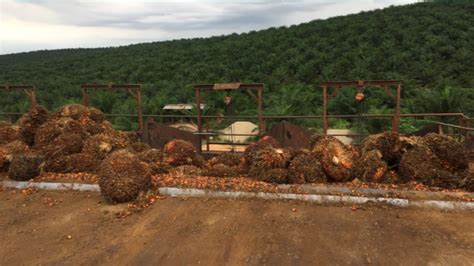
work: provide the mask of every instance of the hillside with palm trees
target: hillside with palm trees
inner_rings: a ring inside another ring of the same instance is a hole
[[[400,79],[405,81],[402,97],[402,112],[461,112],[474,116],[474,29],[474,4],[464,1],[464,3],[420,3],[389,8],[323,20],[316,20],[298,25],[206,38],[187,39],[141,44],[111,48],[89,49],[69,49],[23,53],[0,56],[0,84],[33,84],[37,85],[39,102],[51,110],[67,103],[80,101],[81,92],[78,86],[82,83],[142,83],[144,89],[143,106],[145,114],[161,114],[166,103],[194,103],[194,94],[191,83],[240,82],[265,82],[264,109],[266,114],[305,115],[318,115],[322,113],[322,98],[319,82],[330,80],[387,79]],[[365,101],[358,107],[353,99],[355,90],[345,90],[332,100],[329,109],[331,114],[355,114],[360,113],[379,114],[392,113],[393,101],[383,90],[369,90]],[[92,104],[109,113],[134,113],[134,101],[125,94],[111,94],[99,92],[92,97]],[[26,99],[20,94],[0,92],[0,111],[22,112],[29,108]],[[234,113],[246,115],[257,113],[254,99],[245,94],[234,93]],[[207,99],[209,115],[226,111],[221,94],[212,94]],[[126,118],[119,118],[113,122],[120,128],[128,129],[134,127],[133,120]],[[388,124],[370,121],[363,125],[369,131],[383,130]],[[356,127],[356,122],[348,120],[331,120],[333,127]],[[419,121],[404,119],[402,127],[408,131],[418,127]],[[310,127],[319,127],[320,121],[300,121],[295,122]]]

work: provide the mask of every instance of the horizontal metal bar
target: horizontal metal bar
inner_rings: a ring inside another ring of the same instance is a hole
[[[473,118],[470,118],[462,113],[416,113],[412,114],[400,114],[400,117],[460,117],[464,118],[468,120],[473,120]],[[266,115],[261,118],[268,119],[321,119],[324,117],[321,115]],[[364,114],[360,115],[328,115],[327,118],[392,118],[394,114],[379,114],[375,115],[369,114]],[[258,116],[223,116],[225,117],[214,115],[206,115],[200,117],[205,118],[233,119],[258,119]],[[197,115],[160,115],[144,114],[143,117],[170,118],[197,118]],[[104,114],[108,117],[137,117],[137,114]],[[1,115],[21,115],[24,113],[16,112],[4,112],[0,114]]]
[[[312,135],[319,136],[349,136],[347,137],[354,136],[367,136],[371,134],[314,134]]]
[[[400,114],[401,117],[425,117],[429,116],[438,117],[461,117],[465,115],[461,113],[415,113],[413,114]],[[293,119],[304,118],[309,119],[320,118],[324,117],[321,115],[265,115],[261,118],[270,119]],[[362,114],[360,115],[328,115],[327,118],[356,118],[360,117],[377,118],[392,118],[394,114],[379,114],[375,115],[369,114]],[[258,116],[249,115],[241,116],[229,116],[207,115],[203,115],[202,118],[217,118],[222,119],[249,118],[258,119]],[[143,117],[151,117],[174,118],[197,118],[197,115],[158,115],[144,114]],[[131,117],[138,116],[135,114],[106,114],[106,116],[115,117]]]
[[[264,84],[262,83],[241,83],[239,87],[239,89],[262,89],[264,88]],[[193,84],[194,89],[207,89],[211,90],[214,89],[215,84]]]
[[[400,114],[400,117],[426,117],[430,116],[435,117],[465,117],[464,113],[416,113],[412,114]],[[297,119],[301,118],[308,119],[323,118],[323,115],[265,115],[261,118],[268,119]],[[363,114],[359,115],[328,115],[327,118],[355,118],[364,117],[371,118],[392,118],[393,114]],[[243,118],[248,119],[258,119],[258,116],[247,115],[245,116],[227,116],[207,115],[203,115],[202,118],[208,118],[231,119],[239,119]],[[174,118],[197,118],[197,115],[156,115],[144,114],[143,117],[151,117]],[[135,114],[106,114],[106,116],[115,117],[131,117],[138,116]]]
[[[83,84],[82,83],[81,88],[86,89],[139,89],[141,88],[141,84]]]
[[[233,134],[217,132],[195,132],[194,135],[211,136],[261,136],[257,134],[237,134]]]
[[[194,115],[157,115],[147,114],[143,114],[143,117],[148,117],[167,118],[195,118],[198,116]],[[113,114],[105,114],[106,116],[111,117],[136,117],[139,115],[135,114],[124,114],[117,113]]]
[[[361,85],[365,87],[370,86],[391,86],[402,85],[405,83],[401,80],[362,80],[360,81],[331,81],[323,82],[319,85],[322,87],[335,87],[352,86],[357,87]]]
[[[35,90],[35,86],[33,85],[0,85],[0,90],[12,91],[15,90]]]
[[[250,143],[238,143],[232,142],[234,143],[230,142],[204,142],[201,144],[206,145],[206,144],[215,145],[226,145],[233,146],[231,145],[238,146],[244,146],[252,144]]]
[[[457,125],[450,124],[439,122],[434,123],[436,124],[449,127],[454,128],[466,130],[474,131],[474,128],[470,128]]]

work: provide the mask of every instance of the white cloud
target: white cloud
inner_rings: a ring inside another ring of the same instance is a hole
[[[113,46],[150,41],[156,41],[181,38],[203,37],[262,29],[274,26],[290,25],[325,18],[395,5],[413,2],[406,0],[366,0],[358,1],[342,0],[338,1],[318,0],[273,1],[265,0],[223,1],[212,0],[204,1],[190,1],[114,0],[91,1],[79,0],[60,1],[50,0],[27,1],[23,0],[0,0],[0,54],[44,49]]]

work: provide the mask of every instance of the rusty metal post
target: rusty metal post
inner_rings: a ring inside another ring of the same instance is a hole
[[[262,88],[259,88],[258,91],[258,111],[259,129],[259,134],[262,135],[265,131],[265,127],[263,119],[263,113],[262,108],[263,110],[262,95]]]
[[[460,127],[464,127],[464,120],[463,116],[459,116],[458,120],[458,124]],[[466,134],[464,133],[468,130],[464,130],[464,131],[461,129],[457,130],[459,131],[459,135],[461,136]]]
[[[142,107],[141,90],[141,86],[138,88],[133,88],[135,89],[129,88],[127,89],[128,93],[132,95],[135,99],[136,101],[136,105],[138,121],[138,127],[137,131],[138,131],[140,135],[142,135],[143,127],[143,120]],[[110,90],[112,85],[109,84],[108,86]]]
[[[200,89],[198,88],[196,88],[196,100],[197,118],[198,132],[201,133],[202,131],[202,117],[201,110],[200,105],[201,107],[201,102]]]
[[[210,149],[210,143],[209,145],[210,136],[208,135],[206,135],[206,150],[209,151]],[[209,132],[209,118],[206,118],[205,120],[206,128],[206,132]]]
[[[36,98],[36,87],[32,92],[32,99],[31,103],[33,107],[36,107],[37,103]]]
[[[141,88],[135,90],[135,95],[137,107],[138,121],[138,130],[141,136],[143,129],[143,122],[142,105],[141,92]]]
[[[89,101],[88,92],[86,88],[82,88],[82,104],[85,106],[89,106]]]
[[[328,127],[327,109],[328,102],[327,93],[327,87],[325,86],[323,86],[323,134],[327,135]]]
[[[37,103],[36,101],[36,97],[35,90],[37,89],[33,85],[31,89],[26,89],[24,90],[25,94],[29,97],[30,104],[30,108],[32,109],[36,107]]]
[[[399,130],[400,111],[401,92],[401,84],[397,85],[397,89],[396,100],[395,98],[396,103],[394,115],[392,121],[392,133],[394,134],[398,134]]]
[[[470,140],[472,136],[470,131],[468,130],[466,130],[466,141]],[[466,127],[471,128],[472,128],[472,121],[471,119],[467,119],[466,122]]]
[[[201,105],[201,99],[200,90],[199,88],[195,88],[196,92],[196,103],[197,113],[197,117],[198,133],[202,133],[202,123]],[[199,135],[199,153],[203,152],[202,151],[202,137],[203,136]]]

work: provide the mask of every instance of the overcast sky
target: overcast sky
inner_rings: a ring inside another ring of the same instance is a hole
[[[82,0],[39,0],[35,1],[19,0],[0,0],[0,54],[4,54],[46,49],[89,47],[104,47],[183,38],[204,37],[263,29],[274,26],[291,25],[336,16],[415,2],[414,0],[363,0],[359,1],[347,0],[279,0],[272,1],[266,0],[219,1],[215,0],[197,1],[113,0],[92,1]]]

